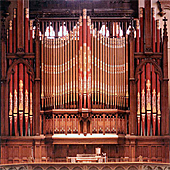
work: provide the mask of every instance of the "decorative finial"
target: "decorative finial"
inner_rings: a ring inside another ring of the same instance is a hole
[[[86,19],[87,14],[87,10],[85,9],[83,9],[83,19]]]
[[[29,18],[29,8],[26,8],[25,11],[26,18]]]
[[[79,25],[82,26],[82,16],[80,16],[79,21]]]
[[[91,22],[90,16],[87,16],[87,25],[90,26]]]
[[[33,20],[30,20],[30,30],[33,30]]]
[[[139,19],[137,19],[136,22],[136,29],[139,29]]]
[[[164,22],[164,31],[163,35],[166,36],[167,36],[167,22],[166,24],[167,18],[165,16],[163,20]]]
[[[155,19],[155,8],[152,8],[152,15]]]
[[[140,7],[140,18],[143,17],[143,9],[144,8]]]
[[[9,30],[12,30],[12,20],[10,20],[9,23]]]
[[[16,18],[16,8],[14,8],[13,15],[14,13],[14,18]]]
[[[157,29],[160,29],[160,20],[156,20],[156,25]]]

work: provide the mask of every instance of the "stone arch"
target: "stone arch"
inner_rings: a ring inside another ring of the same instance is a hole
[[[123,170],[125,169],[121,166],[119,166],[114,169],[116,170]]]
[[[157,167],[156,170],[164,170],[160,167]]]
[[[94,166],[93,166],[88,169],[90,170],[98,170],[98,168]]]
[[[144,60],[137,66],[135,74],[135,79],[137,82],[138,78],[138,74],[142,73],[141,72],[141,70],[140,70],[144,64],[148,63],[152,63],[154,67],[154,69],[155,67],[157,71],[156,71],[158,74],[160,78],[160,81],[162,81],[163,77],[163,75],[161,67],[153,60],[149,58],[148,58]]]
[[[153,169],[149,166],[147,166],[146,165],[145,170],[151,170]]]
[[[69,170],[68,167],[61,167],[60,170]]]
[[[112,169],[108,166],[106,166],[101,169],[103,170],[110,170]]]
[[[35,167],[34,170],[44,170],[40,167]]]
[[[127,169],[129,170],[139,170],[134,166],[132,166]]]
[[[12,167],[10,168],[8,169],[10,170],[16,170],[16,168]]]
[[[31,76],[31,77],[34,82],[34,71],[30,64],[28,63],[29,62],[24,59],[21,58],[13,62],[11,66],[9,68],[7,72],[7,82],[9,82],[11,74],[14,72],[12,71],[16,69],[14,68],[16,64],[17,65],[21,63],[26,66],[28,71]]]
[[[24,167],[20,167],[19,170],[26,170],[28,168]]]
[[[82,170],[82,168],[78,167],[74,167],[73,170]]]
[[[47,170],[57,170],[53,167],[48,167]]]

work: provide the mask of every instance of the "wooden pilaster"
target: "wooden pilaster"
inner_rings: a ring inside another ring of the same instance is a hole
[[[130,152],[131,150],[130,156],[130,160],[131,162],[135,162],[136,154],[136,143],[135,139],[132,139],[130,143]]]
[[[152,50],[152,41],[151,26],[152,22],[151,21],[151,0],[145,0],[145,51],[147,52],[151,52]]]
[[[40,133],[40,50],[39,33],[39,24],[37,19],[36,21],[36,35],[35,46],[36,50],[35,57],[36,55],[35,68],[36,66],[35,72],[36,70],[35,76],[36,74],[35,78],[34,91],[34,96],[33,98],[35,99],[34,110],[34,133],[35,135],[39,135]]]
[[[163,19],[164,23],[164,27],[163,42],[163,81],[161,87],[161,102],[162,116],[161,127],[161,131],[162,135],[168,135],[169,133],[169,117],[168,100],[168,92],[167,94],[168,88],[168,44],[167,27],[166,23],[167,19],[165,18]]]
[[[137,123],[136,116],[136,104],[137,106],[136,99],[137,101],[136,94],[136,84],[134,74],[135,73],[134,68],[134,41],[135,43],[134,38],[134,33],[133,29],[131,29],[130,38],[130,123],[131,121],[130,126],[130,134],[135,135],[136,135],[136,128],[137,130],[136,121]]]
[[[6,58],[6,35],[5,22],[5,18],[2,19],[1,36],[1,50],[2,48],[1,57],[1,67],[2,65],[1,70],[1,122],[4,122],[2,123],[1,124],[1,136],[7,136],[8,134],[8,84],[6,80],[6,71],[7,67]]]
[[[17,0],[17,51],[20,52],[24,52],[24,0]]]
[[[36,139],[35,142],[34,151],[35,159],[34,157],[35,161],[36,162],[41,162],[41,144],[39,139]]]

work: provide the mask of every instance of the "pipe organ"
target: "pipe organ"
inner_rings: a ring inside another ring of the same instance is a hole
[[[7,31],[7,49],[8,57],[7,62],[9,67],[15,65],[12,69],[8,84],[9,90],[9,134],[17,136],[28,135],[33,135],[33,117],[34,88],[35,84],[33,75],[30,68],[34,68],[35,59],[32,55],[35,50],[33,50],[33,41],[40,41],[39,45],[40,55],[40,94],[41,98],[40,105],[41,109],[40,120],[42,124],[40,122],[40,133],[79,133],[91,133],[131,133],[129,127],[130,88],[129,82],[131,73],[131,66],[129,66],[131,57],[130,36],[135,40],[135,53],[134,66],[136,66],[135,80],[137,89],[136,96],[136,110],[135,112],[137,124],[137,134],[140,136],[161,135],[161,88],[162,74],[161,67],[162,59],[160,56],[163,51],[160,31],[159,20],[155,20],[155,12],[152,8],[152,41],[149,47],[144,46],[144,38],[146,21],[144,19],[144,10],[140,7],[140,17],[132,22],[125,20],[119,21],[111,19],[97,20],[87,15],[87,10],[83,9],[83,15],[78,18],[70,20],[65,19],[61,21],[56,19],[49,21],[42,19],[33,23],[33,19],[29,21],[29,12],[27,8],[25,10],[25,28],[24,51],[17,47],[16,27],[17,19],[17,9],[14,9],[13,20],[9,20],[9,28]],[[29,56],[20,62],[15,57],[11,57],[18,49],[21,56],[25,54]],[[143,52],[150,56],[152,50],[154,55],[151,59],[142,57]],[[135,38],[132,34],[135,33]]]
[[[81,15],[78,21],[62,21],[64,22],[56,21],[50,22],[40,21],[42,35],[41,38],[41,100],[42,112],[47,113],[54,112],[58,109],[66,109],[64,114],[56,114],[52,117],[47,115],[46,126],[50,125],[49,129],[52,128],[51,124],[54,124],[53,133],[83,133],[84,131],[90,133],[103,133],[107,132],[112,133],[118,132],[125,133],[125,130],[116,130],[116,118],[117,120],[117,125],[125,127],[125,116],[127,121],[128,115],[120,114],[111,114],[113,112],[117,112],[114,110],[122,110],[122,112],[129,107],[128,66],[128,35],[126,32],[129,22],[102,21],[92,21],[84,9],[82,17]],[[110,109],[110,114],[88,114],[91,113],[91,109]],[[88,121],[85,121],[82,113],[82,117],[75,114],[69,114],[72,112],[81,112],[84,108],[87,112],[88,116]],[[81,130],[82,127],[84,122],[87,127],[83,130]],[[55,36],[51,33],[55,31]]]
[[[107,156],[107,160],[111,162],[119,160],[140,161],[169,162],[169,154],[165,151],[169,149],[168,88],[168,50],[167,21],[165,17],[162,22],[156,19],[155,9],[151,7],[151,0],[145,0],[145,8],[140,8],[140,13],[138,18],[127,17],[133,15],[131,10],[124,10],[125,15],[119,16],[121,10],[116,14],[114,10],[114,4],[126,4],[132,1],[109,1],[110,9],[93,9],[87,8],[88,1],[81,1],[80,7],[83,3],[87,9],[80,8],[75,10],[71,10],[64,13],[64,6],[74,1],[59,2],[63,5],[55,16],[45,10],[35,17],[40,12],[28,10],[24,4],[25,0],[18,0],[12,14],[6,21],[2,18],[1,63],[1,140],[1,157],[2,163],[41,162],[63,162],[78,154],[92,154],[96,147],[100,147],[102,151]],[[100,6],[105,5],[105,1],[100,0]]]
[[[33,77],[28,66],[32,66],[33,60],[31,59],[25,60],[25,61],[20,59],[20,63],[15,57],[9,57],[8,59],[7,57],[7,65],[10,67],[14,66],[13,67],[11,71],[11,75],[9,79],[9,85],[8,83],[9,91],[9,134],[12,135],[19,136],[17,135],[24,136],[31,135],[33,134],[32,129],[33,119],[33,108],[32,106],[33,102],[32,96],[33,98],[33,87],[32,85],[33,81]],[[17,9],[14,9],[13,22],[11,19],[9,22],[9,27],[7,41],[8,42],[7,49],[7,53],[11,55],[12,56],[17,50],[16,28],[17,20],[16,22]],[[27,7],[25,10],[25,53],[27,53],[32,52],[31,48],[32,44],[31,44],[29,49],[28,33],[29,19],[29,12]],[[30,24],[30,26],[30,33],[32,29]],[[32,37],[30,37],[31,41]]]
[[[41,84],[41,99],[42,107],[44,110],[61,108],[59,109],[74,109],[89,108],[87,109],[96,108],[109,109],[118,108],[123,110],[128,107],[128,54],[126,49],[128,49],[128,43],[126,43],[128,36],[115,37],[105,34],[105,32],[109,32],[107,27],[105,25],[101,25],[101,29],[97,31],[97,30],[91,22],[90,18],[88,16],[88,21],[84,20],[80,16],[79,23],[73,26],[73,31],[70,30],[68,34],[56,38],[52,37],[42,36],[41,45],[41,75],[42,79]],[[82,27],[82,22],[86,22],[86,27]],[[67,30],[66,26],[63,27]],[[83,43],[84,41],[88,43]]]
[[[160,83],[161,79],[160,78],[160,74],[157,67],[161,67],[161,60],[162,59],[153,57],[151,61],[153,62],[147,61],[146,63],[144,58],[137,57],[136,62],[136,66],[141,67],[138,65],[142,65],[138,74],[137,79],[137,109],[138,131],[138,135],[147,136],[154,135],[152,136],[159,135],[161,130],[160,127],[161,110],[160,105],[160,90],[161,88]],[[160,33],[159,21],[158,19],[155,23],[155,10],[156,9],[152,8],[152,41],[152,48],[149,52],[153,51],[153,53],[157,53],[158,54],[162,52],[160,48],[162,45],[160,41],[161,40]],[[136,48],[135,52],[139,54],[143,52],[145,47],[143,46],[144,32],[144,19],[143,14],[144,16],[143,8],[140,8],[140,16],[139,20],[136,20]],[[139,22],[140,24],[140,30],[139,27]],[[139,34],[141,35],[139,38]]]

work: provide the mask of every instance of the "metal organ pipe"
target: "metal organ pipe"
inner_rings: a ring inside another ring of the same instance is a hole
[[[153,124],[152,131],[152,135],[155,136],[156,132],[156,111],[157,113],[156,108],[156,75],[154,66],[152,63],[152,126]],[[155,10],[156,9],[152,8],[152,30],[153,44],[152,42],[153,46],[153,50],[154,54],[156,52],[155,47],[155,37],[156,29],[155,24],[156,26],[155,19]]]

